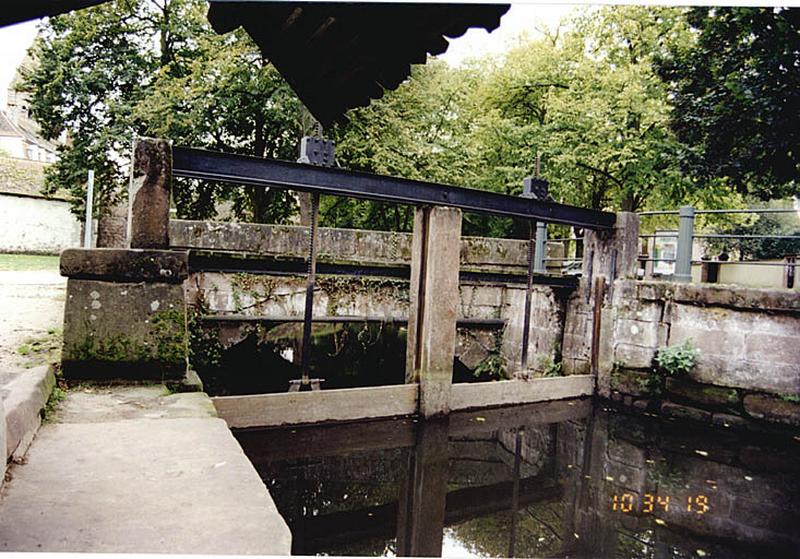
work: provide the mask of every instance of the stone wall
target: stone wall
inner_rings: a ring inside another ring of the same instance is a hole
[[[0,252],[15,253],[28,253],[57,254],[64,249],[80,246],[81,224],[70,211],[69,202],[62,200],[0,193],[0,220],[4,225],[0,230]]]
[[[198,313],[212,315],[233,315],[249,317],[303,317],[306,281],[301,277],[199,272],[191,274],[186,284],[187,303]],[[459,286],[459,319],[503,319],[506,325],[501,331],[488,335],[485,329],[460,328],[456,354],[468,368],[472,368],[495,349],[495,343],[499,341],[501,354],[505,359],[509,373],[514,372],[520,364],[525,292],[524,286],[513,284],[479,284],[466,282]],[[329,276],[318,278],[314,301],[314,317],[357,316],[379,317],[389,321],[407,319],[409,306],[408,281],[395,279]],[[533,290],[529,344],[529,365],[541,373],[551,364],[560,361],[563,328],[564,302],[558,290],[538,285]],[[226,348],[240,342],[247,333],[246,323],[221,327],[221,341]]]
[[[234,251],[266,256],[307,257],[309,228],[301,226],[176,220],[170,220],[170,246],[177,248]],[[408,233],[329,228],[320,228],[318,240],[318,258],[323,261],[352,262],[367,264],[409,264],[411,259],[411,247],[412,235]],[[461,237],[460,258],[462,269],[478,269],[486,271],[523,271],[527,269],[528,242],[520,240],[476,237]],[[548,243],[548,257],[562,256],[563,246],[559,243]]]
[[[600,394],[640,408],[658,409],[665,414],[690,417],[726,425],[750,425],[765,420],[800,427],[800,296],[795,291],[780,289],[758,289],[727,286],[683,284],[623,280],[616,282],[612,308],[604,308],[604,317],[611,325],[612,333],[605,343],[598,384]],[[685,378],[667,378],[655,368],[654,359],[658,348],[677,345],[687,340],[699,350],[697,364]]]

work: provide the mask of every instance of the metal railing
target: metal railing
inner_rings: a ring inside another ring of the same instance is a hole
[[[697,215],[720,214],[797,214],[799,210],[792,208],[722,209],[712,210],[698,210],[691,206],[684,206],[676,210],[638,212],[641,217],[678,216],[678,231],[670,231],[641,234],[640,238],[648,240],[647,245],[648,249],[639,259],[641,264],[652,263],[666,262],[675,264],[671,279],[680,282],[692,282],[692,264],[769,266],[785,268],[785,282],[789,288],[798,282],[796,269],[799,264],[795,259],[800,252],[800,235],[737,234],[695,232],[695,219]],[[742,259],[736,260],[692,260],[694,240],[780,240],[797,241],[799,248],[792,254],[784,255],[785,262],[772,262],[764,260],[746,260]],[[656,239],[669,238],[677,239],[674,257],[663,257],[656,253]]]

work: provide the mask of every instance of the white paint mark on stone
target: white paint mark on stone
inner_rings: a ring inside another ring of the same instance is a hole
[[[92,314],[90,314],[90,320],[93,321],[97,319],[96,315]]]
[[[90,297],[93,299],[97,299],[101,296],[100,295],[97,291],[94,291],[90,292]]]
[[[102,306],[101,302],[98,300],[93,300],[91,303],[91,308],[95,310],[100,309]]]
[[[160,305],[159,301],[155,300],[156,301],[152,301],[150,305],[151,311],[153,312],[157,311]]]
[[[124,290],[120,292],[120,295],[123,296],[127,295],[128,291],[126,290]]]
[[[630,331],[632,335],[635,335],[639,333],[639,327],[635,325],[633,325],[630,327]]]

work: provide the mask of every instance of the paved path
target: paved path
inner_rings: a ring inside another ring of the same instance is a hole
[[[78,389],[71,391],[56,414],[57,421],[43,425],[26,456],[26,462],[10,468],[11,479],[0,492],[0,551],[91,552],[196,554],[247,554],[290,555],[291,535],[260,478],[223,421],[217,418],[210,400],[204,393],[167,395],[161,386],[127,387]]]

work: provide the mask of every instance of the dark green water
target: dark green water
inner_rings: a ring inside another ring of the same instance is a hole
[[[381,556],[392,555],[475,557],[688,557],[800,557],[800,437],[797,433],[755,434],[649,417],[628,415],[601,408],[588,399],[455,414],[443,421],[423,422],[410,419],[331,426],[236,432],[237,438],[256,467],[293,533],[293,554]]]

